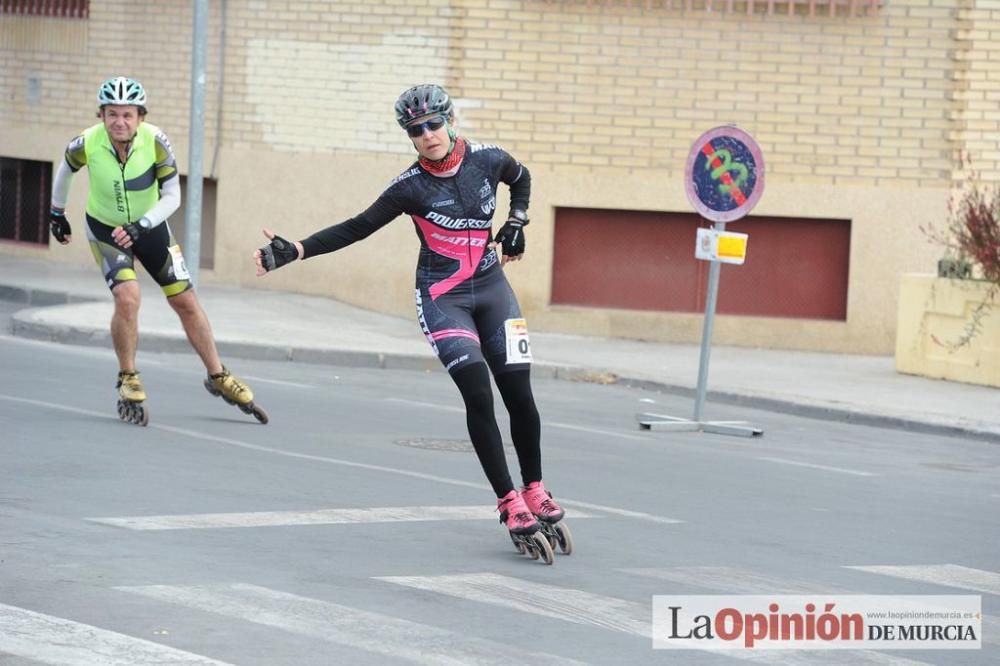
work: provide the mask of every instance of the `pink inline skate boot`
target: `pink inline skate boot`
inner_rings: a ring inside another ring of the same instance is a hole
[[[545,489],[541,480],[530,483],[521,489],[521,497],[528,508],[537,519],[541,527],[541,531],[549,542],[553,551],[557,544],[562,552],[567,555],[571,554],[573,546],[572,537],[568,527],[563,521],[565,514],[564,510],[552,499],[552,494]]]
[[[552,548],[549,539],[540,533],[541,526],[516,490],[511,490],[507,495],[497,500],[497,508],[500,513],[500,522],[507,527],[512,542],[520,554],[528,554],[531,558],[537,560],[540,555],[546,564],[552,564],[553,558]]]

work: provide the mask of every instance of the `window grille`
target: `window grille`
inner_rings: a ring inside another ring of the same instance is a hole
[[[28,160],[0,157],[0,240],[34,243],[45,245],[48,243],[48,216],[50,201],[52,163]]]
[[[89,0],[0,0],[0,15],[16,15],[87,19],[89,15]]]

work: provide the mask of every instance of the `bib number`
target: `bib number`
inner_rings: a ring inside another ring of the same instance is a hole
[[[175,278],[179,280],[189,279],[190,275],[188,271],[179,245],[172,245],[169,249]]]
[[[506,339],[507,353],[506,364],[515,364],[532,363],[532,358],[526,321],[522,318],[509,319],[504,322]]]

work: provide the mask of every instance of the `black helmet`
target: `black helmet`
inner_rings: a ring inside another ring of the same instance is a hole
[[[395,104],[395,115],[400,126],[405,128],[409,122],[416,118],[436,113],[448,118],[453,117],[453,105],[447,92],[441,87],[435,84],[423,84],[412,87],[401,94]]]

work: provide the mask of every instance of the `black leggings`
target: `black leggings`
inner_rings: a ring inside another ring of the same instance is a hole
[[[489,370],[484,362],[469,364],[451,374],[465,402],[469,435],[484,471],[498,499],[514,488],[505,458],[502,440],[495,416]],[[518,458],[523,484],[541,480],[540,435],[540,421],[530,386],[530,369],[504,372],[495,376],[496,383],[510,416],[511,435]]]

